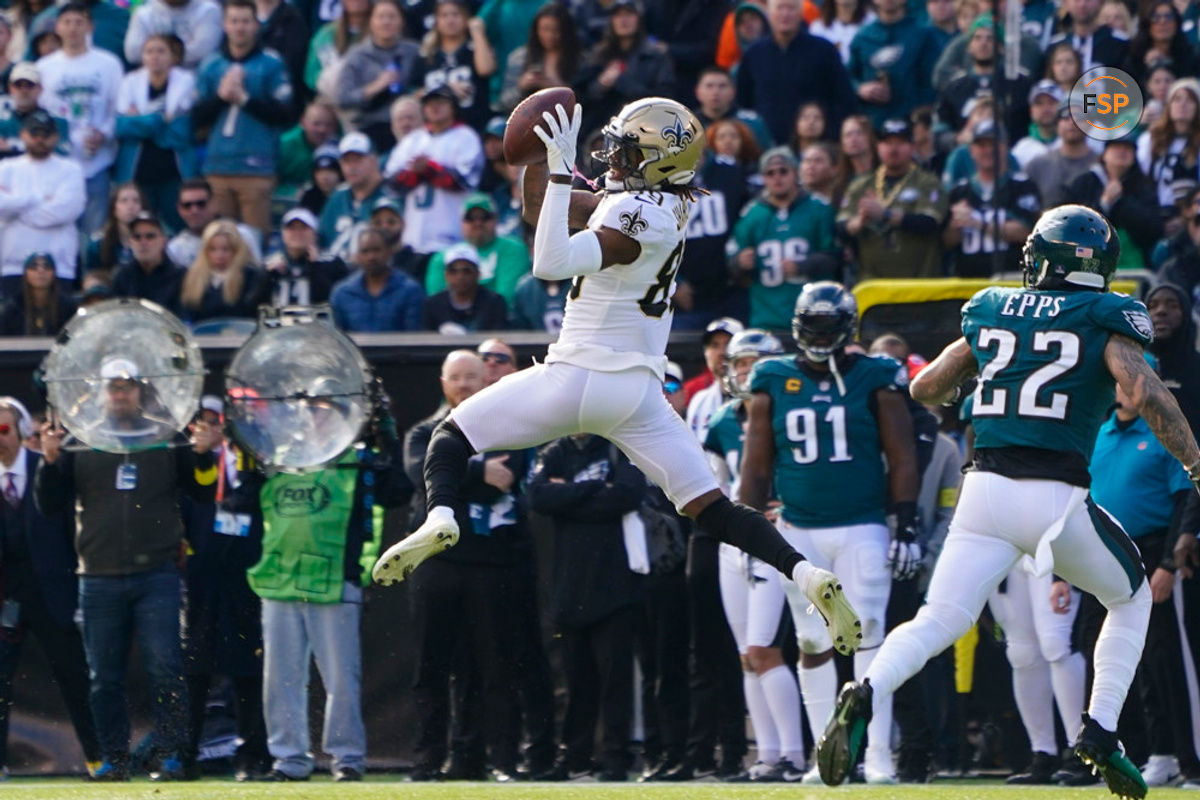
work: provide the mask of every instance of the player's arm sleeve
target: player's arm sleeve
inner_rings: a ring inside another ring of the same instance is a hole
[[[573,236],[569,235],[568,218],[571,195],[571,185],[550,182],[547,186],[535,233],[532,272],[538,278],[550,281],[597,273],[602,267],[602,252],[599,240],[592,230],[583,230]]]
[[[1099,301],[1092,304],[1089,314],[1095,323],[1106,330],[1132,339],[1143,347],[1148,346],[1153,338],[1153,328],[1145,305],[1135,298],[1115,293],[1100,295]]]

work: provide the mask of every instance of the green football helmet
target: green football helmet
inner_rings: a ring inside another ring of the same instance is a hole
[[[1106,292],[1115,272],[1120,255],[1120,243],[1116,232],[1105,217],[1092,209],[1079,205],[1061,205],[1042,214],[1027,239],[1023,251],[1024,284],[1027,288],[1046,290],[1087,289]]]

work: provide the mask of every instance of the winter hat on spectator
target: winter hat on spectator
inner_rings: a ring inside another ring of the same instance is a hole
[[[457,261],[465,261],[471,264],[478,270],[479,266],[479,258],[476,249],[471,245],[464,243],[460,243],[451,246],[444,251],[443,262],[446,267]]]
[[[41,85],[40,73],[36,65],[31,62],[20,62],[13,67],[8,79],[10,83],[21,80],[26,80],[38,85]]]
[[[1045,79],[1040,81],[1031,88],[1028,97],[1028,103],[1031,104],[1040,96],[1050,96],[1061,104],[1066,98],[1060,86],[1052,80]]]
[[[798,168],[798,164],[794,152],[788,147],[784,146],[780,146],[768,150],[760,157],[759,164],[759,172],[765,172],[772,163],[779,161],[783,161],[786,166],[794,170]]]
[[[315,215],[309,209],[302,207],[297,207],[291,209],[283,215],[281,222],[281,227],[285,227],[290,223],[298,220],[314,231],[318,230],[319,223]]]
[[[986,27],[989,31],[993,30],[993,18],[991,13],[986,12],[979,15],[969,27],[967,31],[968,40],[973,35],[976,30]],[[1002,42],[1005,36],[1003,23],[998,26],[998,41]]]
[[[55,261],[53,257],[50,253],[43,251],[36,251],[29,254],[23,262],[23,269],[28,270],[36,261],[41,260],[47,262],[52,270],[56,269]]]
[[[345,134],[340,141],[338,147],[338,152],[339,156],[345,156],[352,153],[364,155],[370,155],[374,153],[374,149],[368,135],[358,131]]]
[[[39,108],[27,115],[22,122],[21,129],[23,131],[51,133],[58,134],[58,129],[52,117],[44,110]]]
[[[1190,77],[1185,77],[1177,80],[1172,84],[1167,94],[1167,105],[1178,90],[1186,90],[1190,92],[1195,100],[1200,104],[1200,80]]]

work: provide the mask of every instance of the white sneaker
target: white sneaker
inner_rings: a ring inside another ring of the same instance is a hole
[[[390,585],[404,580],[425,560],[456,545],[459,537],[459,527],[450,508],[439,506],[430,511],[426,521],[414,532],[384,552],[372,569],[372,579],[380,585]]]
[[[819,768],[814,762],[814,766],[807,772],[805,774],[801,781],[801,785],[822,785],[823,782],[819,772]]]
[[[863,772],[865,783],[872,785],[893,785],[898,783],[896,776],[889,770],[882,770],[873,768],[864,764]]]
[[[843,655],[851,655],[862,642],[862,627],[860,619],[844,595],[840,582],[832,572],[816,567],[806,561],[800,561],[794,569],[792,577],[824,620],[836,650]]]
[[[1159,754],[1150,756],[1147,763],[1140,771],[1147,786],[1164,786],[1172,784],[1180,775],[1179,763],[1176,756]]]

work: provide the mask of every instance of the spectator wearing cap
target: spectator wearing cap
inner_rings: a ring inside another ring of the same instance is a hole
[[[44,89],[39,102],[47,111],[68,120],[72,153],[82,167],[86,183],[86,208],[82,220],[82,231],[88,235],[102,225],[105,206],[109,196],[110,170],[116,158],[115,120],[118,90],[124,73],[120,60],[111,53],[92,46],[90,36],[93,30],[91,8],[83,3],[71,2],[61,7],[53,28],[63,43],[60,50],[39,60],[37,66]],[[65,265],[59,260],[59,270]]]
[[[457,334],[478,331],[501,330],[507,327],[507,307],[503,298],[494,292],[480,286],[480,261],[474,247],[465,242],[447,249],[442,255],[446,289],[427,298],[422,311],[421,328],[445,334]]]
[[[1057,124],[1058,142],[1044,154],[1031,159],[1024,171],[1037,185],[1043,208],[1051,208],[1066,202],[1066,188],[1074,179],[1088,171],[1097,162],[1097,154],[1090,145],[1086,135],[1073,120],[1068,107],[1064,106],[1059,109]]]
[[[386,197],[377,201],[373,207],[366,226],[377,228],[383,233],[390,263],[396,269],[411,277],[419,285],[424,285],[425,276],[423,272],[427,262],[402,242],[404,223],[402,207],[394,200]]]
[[[24,639],[36,638],[61,693],[86,761],[94,767],[99,765],[100,753],[88,700],[87,662],[75,616],[79,604],[72,520],[64,513],[41,515],[34,501],[34,478],[42,454],[26,448],[25,442],[34,435],[34,423],[25,407],[15,398],[3,396],[0,400],[0,485],[4,486],[5,503],[0,504],[0,539],[3,543],[5,625],[0,643],[0,767],[7,775],[9,718],[13,697],[12,687]]]
[[[75,278],[79,239],[76,227],[85,205],[85,187],[83,170],[75,160],[57,155],[54,151],[58,143],[58,127],[54,119],[43,109],[28,114],[22,122],[21,137],[25,151],[24,155],[0,161],[0,221],[5,231],[0,244],[0,287],[5,297],[12,297],[22,281],[25,262],[30,252],[41,251],[50,253],[59,279],[67,284],[64,289],[68,291]]]
[[[1066,199],[1070,202],[1088,206],[1105,215],[1116,230],[1121,243],[1118,269],[1144,269],[1149,262],[1149,257],[1156,243],[1163,234],[1163,221],[1157,209],[1154,187],[1137,164],[1135,140],[1129,136],[1106,141],[1101,160],[1067,186]]]
[[[779,146],[762,155],[759,166],[764,183],[763,193],[747,207],[735,226],[728,249],[733,255],[733,267],[736,282],[749,286],[749,324],[754,327],[783,331],[790,328],[796,299],[806,284],[813,281],[838,279],[840,274],[834,241],[834,213],[828,205],[803,191],[799,185],[797,161],[789,148]]]
[[[168,254],[174,263],[183,266],[191,264],[199,251],[202,236],[208,225],[219,217],[213,198],[213,189],[206,179],[196,177],[181,182],[175,205],[176,211],[183,222],[183,227],[168,243]],[[250,251],[252,261],[258,264],[261,260],[261,251],[258,232],[243,223],[236,223],[237,229]]]
[[[392,195],[383,179],[378,158],[370,139],[366,134],[356,131],[343,136],[338,146],[339,164],[345,182],[330,196],[320,216],[319,240],[322,246],[340,255],[349,253],[351,230],[357,223],[365,221],[377,200]]]
[[[130,246],[134,262],[120,267],[113,276],[113,291],[116,296],[143,298],[154,302],[173,312],[178,312],[179,295],[185,269],[172,261],[167,252],[167,235],[159,218],[150,211],[141,211],[130,224]]]
[[[186,747],[187,705],[180,644],[182,586],[179,566],[185,550],[178,496],[182,490],[202,502],[212,502],[213,489],[198,482],[198,474],[213,468],[212,450],[219,441],[219,430],[201,422],[193,426],[191,446],[181,433],[176,435],[175,446],[134,447],[131,452],[113,453],[90,449],[67,450],[62,447],[63,431],[47,424],[41,434],[43,457],[34,479],[35,502],[41,514],[78,512],[75,541],[78,562],[81,627],[90,676],[90,702],[103,762],[93,773],[93,780],[121,781],[130,779],[129,725],[124,684],[132,641],[138,640],[154,704],[154,748],[158,767],[153,778],[168,780],[184,778],[182,756]],[[104,424],[135,441],[154,385],[144,378],[135,356],[109,356],[99,367],[106,413]]]
[[[1045,79],[1036,84],[1029,92],[1029,113],[1031,120],[1027,135],[1016,142],[1012,149],[1012,154],[1021,169],[1025,169],[1032,159],[1045,153],[1057,142],[1057,125],[1059,110],[1065,99],[1065,95],[1053,80]]]
[[[292,305],[309,306],[328,302],[333,287],[347,276],[349,270],[339,257],[322,258],[317,245],[318,220],[312,212],[300,206],[285,212],[281,224],[283,249],[267,258],[265,264],[271,287],[271,303],[277,307]]]
[[[774,142],[787,142],[797,111],[806,102],[816,102],[825,110],[829,130],[839,129],[843,119],[853,112],[857,104],[848,73],[834,45],[808,33],[803,24],[801,0],[770,0],[767,6],[770,35],[759,40],[745,50],[737,75],[737,95],[740,106],[756,111],[765,121]],[[803,81],[795,80],[796,75],[807,76]]]
[[[521,239],[497,236],[497,215],[492,201],[486,194],[476,193],[468,197],[463,207],[462,224],[463,242],[475,248],[479,266],[479,285],[500,295],[509,307],[513,305],[517,285],[523,276],[530,273],[529,253]],[[448,249],[434,254],[430,261],[425,280],[426,295],[432,296],[446,288],[444,262]]]
[[[993,30],[993,22],[990,14],[981,14],[968,29],[967,52],[971,61],[971,67],[948,83],[938,92],[937,115],[940,123],[953,131],[958,131],[966,124],[968,104],[983,94],[1002,95],[1007,113],[1005,121],[1012,131],[1024,130],[1029,122],[1024,103],[1029,94],[1031,82],[1029,73],[1019,68],[1017,76],[1011,79],[1003,75],[998,86],[995,81],[995,61],[1002,45],[997,43]],[[1001,25],[998,32],[1003,42],[1004,30]]]
[[[1020,271],[1021,248],[1041,212],[1042,204],[1037,185],[1023,173],[1009,173],[1007,169],[1007,139],[1004,129],[985,119],[973,128],[970,151],[976,166],[976,176],[958,182],[950,191],[948,199],[950,214],[943,236],[943,243],[949,252],[951,275],[966,278],[988,278],[998,273]]]
[[[339,124],[335,109],[326,101],[317,99],[307,105],[298,124],[289,129],[280,136],[276,196],[294,198],[298,196],[302,186],[311,179],[315,155],[318,150],[331,144],[336,147]]]
[[[1138,160],[1142,169],[1155,183],[1161,212],[1166,220],[1177,216],[1175,204],[1178,198],[1175,183],[1195,183],[1200,175],[1200,155],[1197,144],[1200,139],[1200,83],[1194,78],[1181,78],[1172,84],[1168,92],[1165,112],[1138,139]]]
[[[671,96],[675,87],[675,66],[667,48],[661,42],[651,42],[648,38],[641,0],[614,0],[609,7],[609,19],[602,38],[586,54],[574,83],[585,111],[584,130],[591,130],[604,124],[626,104],[646,96]]]
[[[52,256],[43,252],[35,252],[26,257],[23,276],[17,291],[7,299],[0,314],[0,336],[55,336],[75,312],[76,306],[69,291],[55,277],[55,264]]]
[[[420,44],[420,57],[415,66],[412,84],[426,91],[445,85],[454,92],[459,108],[459,118],[466,124],[481,131],[490,115],[489,100],[489,77],[498,70],[495,56],[486,36],[483,20],[474,15],[474,4],[468,0],[437,0],[433,16],[433,26]]]
[[[908,14],[905,0],[880,0],[876,5],[877,19],[863,26],[851,43],[848,70],[861,106],[876,128],[889,118],[906,117],[915,107],[932,103],[935,98],[931,78],[937,53],[937,46],[931,28]]]
[[[425,126],[410,133],[390,154],[384,174],[399,187],[405,189],[405,229],[403,241],[424,257],[461,240],[460,222],[465,197],[478,187],[483,165],[483,151],[479,136],[475,131],[458,121],[457,97],[449,87],[443,86],[427,92],[422,99],[422,110]]]
[[[1103,0],[1065,0],[1063,7],[1066,13],[1061,16],[1059,33],[1050,39],[1047,47],[1052,47],[1062,42],[1069,42],[1080,55],[1084,73],[1096,66],[1115,65],[1124,63],[1129,47],[1128,39],[1123,33],[1117,32],[1100,22],[1100,11]]]
[[[9,95],[0,99],[0,159],[20,155],[25,151],[20,136],[20,128],[25,118],[31,113],[39,109],[39,101],[42,91],[41,81],[36,65],[30,62],[22,62],[13,66],[7,83]],[[56,116],[54,120],[59,132],[59,141],[56,151],[61,155],[70,156],[70,132],[66,120]]]
[[[383,0],[372,4],[369,14],[367,36],[348,51],[338,73],[334,99],[340,110],[349,116],[354,126],[368,135],[379,152],[386,152],[394,143],[390,129],[389,111],[392,101],[411,89],[413,74],[419,55],[417,43],[404,37],[404,19],[398,0]]]
[[[377,229],[368,227],[360,230],[354,238],[355,248],[353,256],[359,269],[333,287],[330,297],[335,321],[342,330],[368,332],[411,331],[420,329],[424,292],[414,280],[391,266],[385,233]]]
[[[336,147],[325,146],[315,154],[310,169],[310,180],[299,188],[298,204],[309,210],[320,219],[328,200],[337,189],[342,182],[342,173]]]
[[[526,97],[535,92],[547,88],[571,85],[578,69],[583,49],[575,22],[565,4],[544,4],[533,17],[525,44],[515,49],[508,55],[499,96],[498,108],[507,114]]]
[[[220,4],[212,0],[147,0],[134,11],[124,34],[124,55],[128,64],[135,65],[142,63],[144,43],[149,36],[157,34],[175,35],[183,44],[183,58],[181,64],[185,69],[196,70],[207,57],[217,52],[221,43],[222,17]]]
[[[698,104],[694,109],[700,121],[706,128],[717,121],[732,118],[744,124],[751,132],[760,148],[767,149],[772,143],[771,135],[764,120],[755,110],[737,107],[737,91],[732,77],[728,71],[720,67],[712,66],[701,71],[694,89],[694,94]]]
[[[174,213],[173,204],[181,181],[196,175],[196,152],[193,146],[190,111],[195,98],[195,79],[191,72],[180,67],[169,36],[158,34],[147,37],[142,47],[142,67],[127,74],[122,81],[118,93],[116,131],[119,147],[114,177],[117,182],[135,181],[147,196],[150,208],[161,209],[172,217],[171,224],[178,227],[182,222]]]
[[[874,170],[855,179],[848,187],[837,217],[840,232],[853,244],[857,256],[859,280],[878,278],[941,277],[942,269],[939,231],[946,214],[945,194],[937,177],[917,166],[913,159],[912,130],[906,118],[886,121],[880,130],[876,147],[880,163]]]
[[[729,317],[723,317],[714,320],[707,325],[702,336],[703,353],[706,367],[704,371],[685,382],[684,388],[689,407],[691,402],[701,391],[719,383],[717,376],[723,374],[724,368],[726,347],[734,335],[744,330],[744,326],[739,320]],[[713,406],[706,415],[701,414],[703,426],[707,426],[707,418],[718,406]]]
[[[498,230],[506,235],[520,235],[522,223],[520,216],[521,204],[519,177],[521,168],[508,165],[503,154],[503,141],[506,119],[497,115],[488,121],[482,137],[482,146],[485,159],[478,190],[489,195],[495,204],[499,213]]]
[[[226,0],[221,19],[226,36],[220,51],[207,58],[197,73],[197,98],[192,114],[195,129],[209,128],[202,173],[209,179],[218,213],[243,222],[259,231],[264,239],[271,231],[270,199],[275,183],[279,133],[294,119],[294,94],[285,64],[274,52],[265,49],[258,39],[260,26],[253,0]]]

